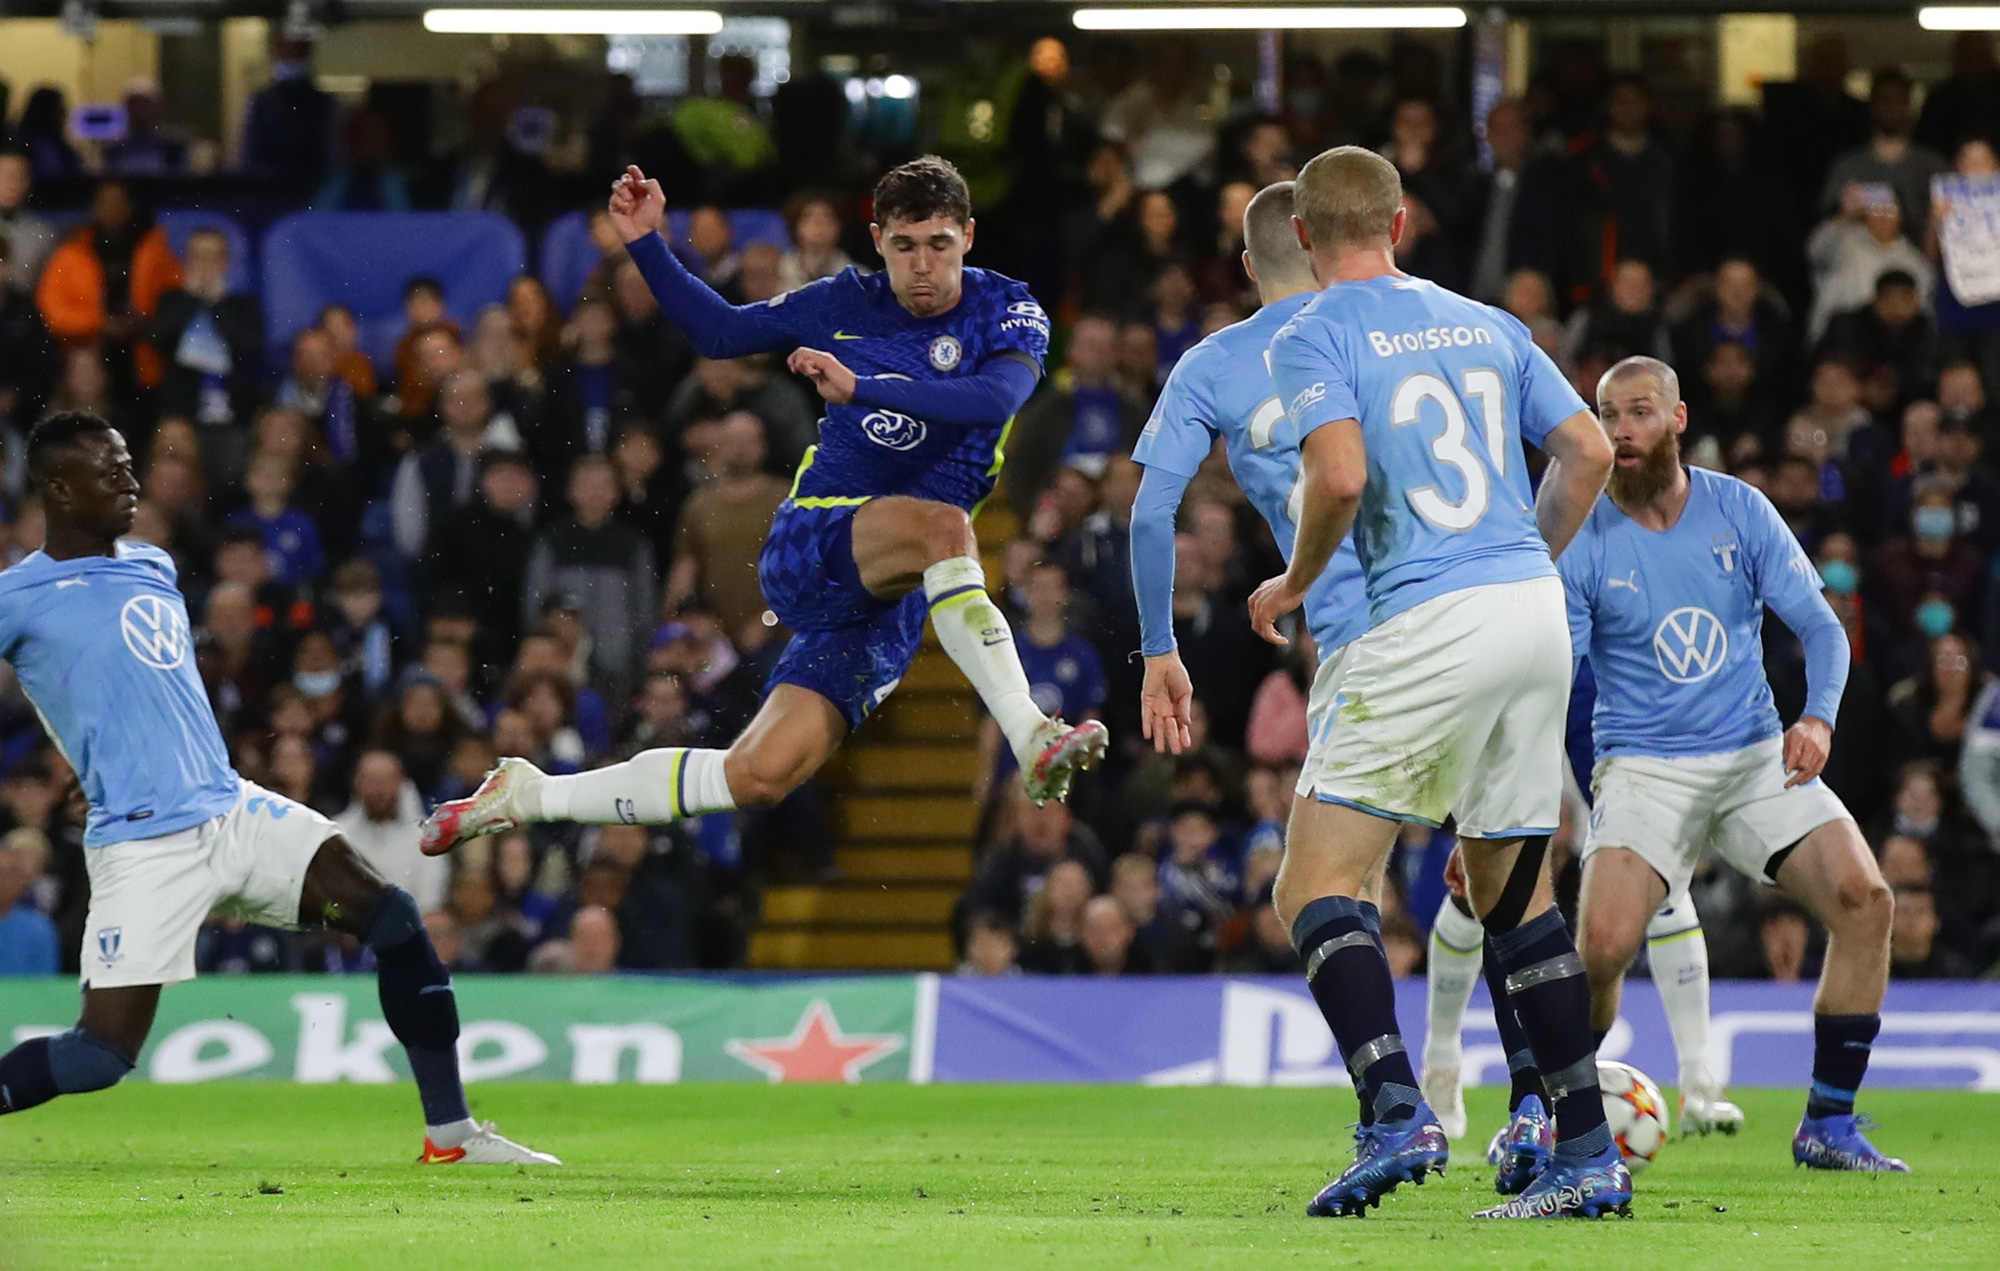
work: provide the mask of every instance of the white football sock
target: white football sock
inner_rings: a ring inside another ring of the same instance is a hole
[[[1440,908],[1431,932],[1426,977],[1428,1028],[1423,1064],[1426,1069],[1459,1068],[1462,1058],[1462,1026],[1473,987],[1482,977],[1485,929],[1477,919],[1464,914],[1448,895]]]
[[[1008,622],[987,593],[984,570],[978,559],[966,555],[938,562],[924,570],[924,583],[931,619],[943,648],[970,681],[1025,768],[1031,760],[1034,733],[1047,719],[1034,702]]]
[[[1683,891],[1654,915],[1647,928],[1649,966],[1669,1024],[1679,1062],[1681,1088],[1706,1081],[1706,1052],[1709,1031],[1710,983],[1708,952],[1698,914],[1687,892]]]
[[[657,824],[736,808],[724,771],[725,752],[719,750],[670,748],[643,751],[626,762],[571,776],[547,776],[521,793],[522,810],[536,820],[577,822],[589,824]]]
[[[448,1150],[462,1146],[478,1129],[477,1122],[469,1117],[442,1125],[427,1126],[426,1133],[431,1143],[437,1147]]]

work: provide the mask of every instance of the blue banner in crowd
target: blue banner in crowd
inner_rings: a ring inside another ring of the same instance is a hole
[[[1112,981],[1079,979],[937,980],[930,1079],[937,1082],[1004,1082],[1285,1085],[1350,1085],[1329,1031],[1302,981],[1292,978],[1163,977]],[[2000,1091],[2000,983],[1895,983],[1885,1003],[1883,1032],[1873,1051],[1869,1085]],[[1801,1087],[1809,1083],[1813,985],[1721,982],[1714,984],[1709,1063],[1719,1080],[1737,1086]],[[1667,1086],[1677,1079],[1677,1059],[1658,997],[1649,981],[1628,984],[1621,1018],[1601,1054],[1633,1064]],[[1505,1084],[1504,1057],[1482,985],[1468,1014],[1464,1035],[1467,1084]],[[1399,1015],[1411,1053],[1420,1056],[1424,1041],[1425,985],[1417,979],[1397,984]]]

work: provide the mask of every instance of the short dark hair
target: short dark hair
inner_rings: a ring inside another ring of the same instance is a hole
[[[444,296],[444,287],[437,277],[429,275],[419,275],[411,278],[405,284],[402,295],[406,302],[416,293],[426,291],[432,293],[442,300]]]
[[[1877,296],[1888,290],[1901,288],[1914,291],[1919,288],[1915,277],[1910,271],[1903,269],[1889,269],[1880,274],[1876,280],[1874,291]]]
[[[919,222],[945,215],[963,225],[971,219],[972,211],[969,189],[959,171],[947,159],[934,155],[926,155],[891,169],[880,178],[873,191],[874,219],[878,225],[894,221]]]
[[[35,426],[27,442],[26,464],[31,484],[39,486],[51,479],[62,460],[84,436],[114,432],[113,425],[102,417],[87,411],[60,411],[48,415]]]

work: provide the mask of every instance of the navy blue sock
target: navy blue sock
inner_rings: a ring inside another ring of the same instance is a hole
[[[1506,976],[1489,938],[1486,943],[1483,973],[1493,1004],[1496,1024],[1510,1074],[1509,1111],[1514,1112],[1527,1095],[1544,1096],[1540,1075],[1531,1044],[1516,1014],[1506,989]]]
[[[1569,932],[1556,908],[1551,908],[1512,931],[1489,937],[1489,948],[1507,973],[1505,988],[1525,1034],[1529,1038],[1556,1123],[1558,1154],[1574,1157],[1593,1157],[1612,1145],[1597,1081],[1595,1048],[1591,1041],[1589,986]]]
[[[1850,1015],[1816,1015],[1814,1060],[1806,1116],[1814,1118],[1852,1113],[1859,1087],[1865,1074],[1873,1042],[1881,1027],[1880,1014]]]
[[[1356,902],[1364,926],[1370,933],[1378,949],[1383,949],[1379,907],[1369,902]],[[1357,1096],[1359,1125],[1364,1128],[1371,1126],[1375,1120],[1374,1107],[1365,1089],[1358,1083],[1355,1090]],[[1386,949],[1383,954],[1386,960]]]
[[[52,1099],[60,1092],[52,1071],[49,1052],[51,1037],[39,1037],[21,1043],[0,1057],[0,1115],[28,1110]]]
[[[1305,906],[1292,927],[1293,944],[1306,963],[1307,981],[1355,1080],[1356,1087],[1373,1110],[1375,1120],[1391,1124],[1408,1119],[1422,1099],[1396,1021],[1393,983],[1386,956],[1368,927],[1362,905],[1347,897],[1323,897]]]
[[[412,898],[398,888],[389,888],[372,916],[364,940],[376,953],[379,997],[385,1021],[406,1051],[428,1126],[440,1126],[470,1118],[456,1056],[459,1022],[448,971],[436,953]]]

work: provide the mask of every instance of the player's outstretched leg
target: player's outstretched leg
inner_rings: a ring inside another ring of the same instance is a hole
[[[1288,827],[1287,853],[1273,894],[1280,913],[1286,916],[1314,998],[1327,1021],[1360,1094],[1372,1108],[1374,1123],[1359,1130],[1354,1162],[1315,1196],[1307,1211],[1310,1216],[1361,1216],[1405,1180],[1421,1183],[1431,1171],[1444,1172],[1449,1148],[1442,1127],[1423,1101],[1396,1021],[1394,988],[1387,960],[1370,920],[1372,907],[1357,899],[1393,842],[1397,823],[1338,806],[1300,798]]]
[[[386,1024],[405,1050],[424,1111],[426,1134],[419,1164],[561,1164],[556,1157],[524,1147],[501,1136],[492,1124],[473,1121],[464,1094],[456,1048],[460,1027],[450,975],[433,946],[414,898],[401,888],[384,884],[374,870],[340,837],[322,844],[308,871],[300,908],[302,925],[323,924],[358,936],[376,956],[379,1000]]]
[[[1555,1128],[1547,1110],[1547,1101],[1530,1041],[1513,1009],[1506,986],[1506,974],[1488,936],[1482,965],[1510,1075],[1509,1120],[1489,1143],[1487,1161],[1495,1167],[1495,1189],[1503,1196],[1521,1193],[1545,1169],[1553,1155]]]
[[[1775,875],[1778,884],[1807,906],[1828,930],[1828,947],[1815,1002],[1815,1045],[1811,1086],[1805,1113],[1793,1140],[1794,1163],[1817,1169],[1875,1172],[1909,1172],[1909,1165],[1878,1150],[1864,1134],[1870,1123],[1855,1113],[1855,1102],[1881,1022],[1879,1011],[1888,976],[1888,940],[1894,901],[1854,821],[1843,817],[1817,827],[1786,856]]]
[[[1710,1009],[1710,975],[1704,932],[1690,896],[1684,889],[1653,915],[1646,929],[1649,967],[1666,1015],[1678,1057],[1680,1092],[1678,1126],[1681,1135],[1737,1134],[1745,1117],[1712,1076],[1706,1062]]]
[[[0,1115],[25,1111],[61,1095],[85,1093],[110,1088],[132,1070],[157,1008],[159,984],[85,990],[82,1020],[68,1032],[25,1040],[0,1057]]]
[[[1420,1089],[1450,1139],[1463,1138],[1469,1130],[1461,1083],[1463,1021],[1474,984],[1479,978],[1484,946],[1484,931],[1463,900],[1449,893],[1441,904],[1431,930],[1426,973],[1427,1033]]]
[[[1590,986],[1570,934],[1554,904],[1546,863],[1546,836],[1510,841],[1462,840],[1470,892],[1491,940],[1491,949],[1506,973],[1505,990],[1535,1055],[1556,1124],[1556,1143],[1550,1162],[1520,1196],[1476,1215],[1489,1218],[1592,1217],[1628,1210],[1632,1182],[1606,1123],[1596,1076],[1596,1054],[1590,1026]]]
[[[460,842],[528,823],[565,820],[589,824],[656,824],[778,802],[820,768],[842,742],[848,727],[838,708],[823,695],[792,683],[777,683],[754,718],[729,749],[667,748],[644,751],[623,762],[575,775],[551,776],[521,758],[502,759],[471,796],[441,804],[424,823],[421,844],[427,854],[442,854]]]

